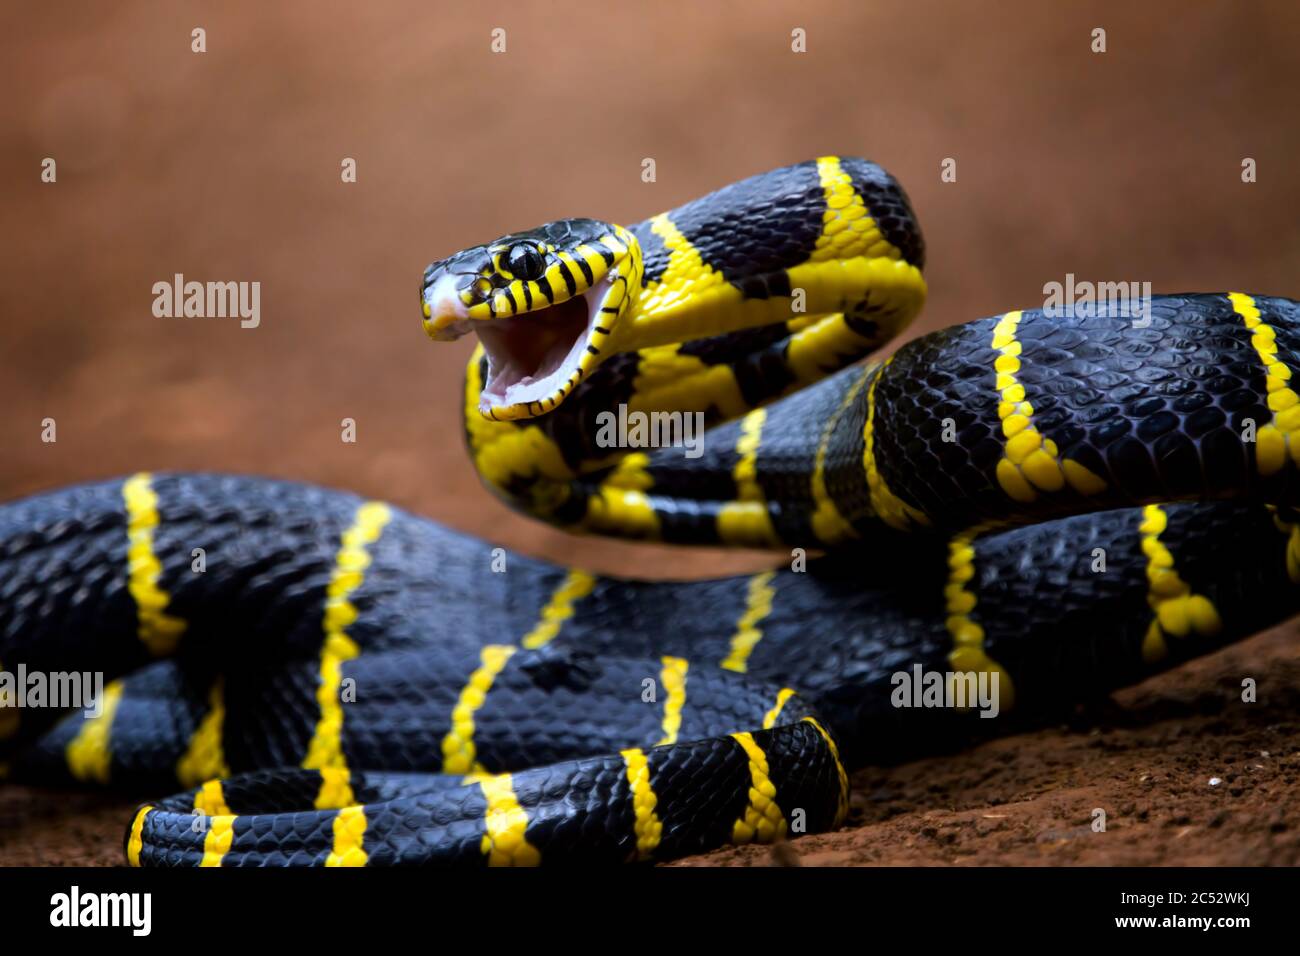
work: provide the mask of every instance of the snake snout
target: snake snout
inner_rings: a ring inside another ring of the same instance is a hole
[[[470,331],[471,323],[469,308],[464,301],[464,293],[472,277],[443,271],[431,274],[426,270],[426,280],[421,293],[424,329],[431,339],[438,341],[454,341]]]

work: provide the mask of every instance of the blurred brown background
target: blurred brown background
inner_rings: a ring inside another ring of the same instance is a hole
[[[0,16],[5,254],[1,258],[0,497],[142,469],[217,469],[295,478],[349,488],[535,553],[573,558],[574,541],[514,516],[482,490],[461,449],[458,384],[469,343],[436,347],[422,336],[416,295],[423,265],[458,249],[555,218],[584,215],[631,223],[748,174],[829,152],[866,155],[887,166],[908,188],[928,239],[931,300],[916,332],[1040,302],[1044,282],[1078,278],[1151,281],[1157,292],[1228,289],[1300,295],[1297,89],[1300,13],[1294,3],[1127,4],[846,2],[602,2],[422,3],[307,2],[217,5],[167,2],[9,4]],[[262,326],[243,330],[235,319],[155,319],[151,286],[180,272],[188,279],[261,281]],[[717,558],[584,541],[582,557],[598,569],[662,573],[719,567]],[[341,418],[358,421],[358,444],[339,441]],[[40,442],[40,421],[57,419],[58,444]],[[1240,161],[1258,160],[1259,182],[1241,183]],[[57,159],[58,183],[42,184],[40,161]],[[342,158],[357,159],[358,182],[340,182]],[[807,30],[807,53],[790,52],[792,28]],[[957,159],[957,183],[939,181],[944,157]],[[207,53],[190,52],[193,27],[207,30]],[[1093,27],[1107,30],[1107,53],[1090,52]],[[656,159],[658,182],[641,183],[642,158]],[[492,28],[506,29],[507,52],[490,52]]]
[[[913,333],[1041,302],[1046,281],[1151,281],[1156,292],[1238,289],[1299,297],[1300,10],[1295,3],[805,2],[474,2],[86,3],[6,4],[0,15],[0,175],[5,243],[0,262],[0,498],[141,469],[215,469],[292,478],[345,487],[537,554],[658,576],[739,567],[758,559],[575,540],[514,516],[482,489],[462,450],[458,389],[469,342],[434,347],[421,333],[416,295],[423,266],[457,249],[557,217],[590,216],[630,223],[754,172],[830,152],[870,156],[891,170],[909,190],[929,243],[930,305]],[[189,280],[261,281],[261,327],[243,330],[236,319],[155,319],[151,286],[180,272]],[[358,444],[339,441],[341,418],[358,421]],[[57,159],[57,184],[39,181],[43,157]],[[1242,158],[1258,160],[1258,183],[1241,183]],[[58,443],[40,442],[42,418],[57,419]],[[358,183],[339,181],[344,157],[358,161]],[[207,53],[191,53],[192,28],[206,29]],[[657,160],[658,182],[640,182],[644,157]],[[790,52],[794,27],[807,30],[807,53]],[[941,183],[940,163],[957,159],[957,183]],[[494,27],[506,29],[507,52],[490,52]],[[1107,53],[1091,52],[1093,28],[1106,29]]]

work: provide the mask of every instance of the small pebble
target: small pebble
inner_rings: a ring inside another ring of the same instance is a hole
[[[1213,787],[1219,786],[1222,782],[1221,778],[1215,777],[1209,778],[1209,785]]]

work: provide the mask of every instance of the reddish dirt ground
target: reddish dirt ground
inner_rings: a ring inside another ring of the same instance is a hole
[[[1300,15],[1294,4],[914,4],[909,2],[629,4],[523,2],[500,13],[482,5],[324,3],[193,8],[162,2],[55,2],[0,11],[0,175],[5,183],[6,247],[0,262],[0,498],[146,468],[252,472],[350,488],[537,555],[661,577],[754,569],[762,557],[577,540],[512,515],[483,490],[463,455],[456,403],[467,344],[434,348],[420,336],[414,293],[424,264],[463,246],[564,215],[634,221],[752,172],[832,151],[874,157],[906,184],[928,237],[930,306],[909,335],[1041,301],[1046,281],[1151,281],[1156,292],[1233,289],[1297,296],[1300,127],[1292,121]],[[1300,858],[1297,656],[1288,626],[1131,689],[1071,724],[984,744],[967,752],[856,774],[853,826],[770,850],[724,851],[690,863],[1296,863]],[[0,864],[115,863],[132,800],[0,787]],[[151,285],[178,272],[199,280],[260,280],[263,324],[251,331],[229,321],[154,319]],[[1237,703],[1241,675],[1259,676],[1260,703]],[[337,440],[342,417],[358,421],[358,444]],[[57,159],[58,183],[39,182],[42,158]],[[342,158],[357,159],[358,183],[339,182]],[[490,53],[490,30],[507,29],[507,53]],[[1258,160],[1259,182],[1241,183],[1242,158]],[[808,53],[790,52],[792,28],[807,30]],[[57,419],[58,443],[39,441],[44,417]],[[206,29],[208,53],[189,51],[193,27]],[[1093,28],[1107,30],[1107,53],[1090,52]],[[957,159],[957,182],[940,182],[940,162]],[[1105,834],[1090,831],[1093,807],[1108,812]],[[656,159],[657,182],[640,182],[643,158]]]
[[[840,832],[805,837],[776,849],[727,849],[682,862],[686,865],[1294,865],[1300,861],[1300,818],[1293,801],[1300,784],[1300,663],[1296,621],[1123,691],[1099,711],[1079,713],[1069,727],[1055,727],[990,741],[965,752],[855,773],[850,821]],[[1267,674],[1256,703],[1241,702],[1241,675]],[[1096,809],[1105,811],[1105,832],[1093,830]]]

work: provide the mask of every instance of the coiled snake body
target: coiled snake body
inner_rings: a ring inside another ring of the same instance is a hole
[[[767,842],[840,825],[848,811],[848,769],[966,735],[983,724],[974,707],[897,707],[898,674],[996,675],[998,710],[1034,716],[1109,690],[1283,619],[1300,599],[1300,527],[1295,518],[1300,402],[1290,378],[1300,359],[1300,306],[1289,300],[1240,294],[1157,296],[1146,315],[1010,313],[920,337],[885,363],[853,364],[909,322],[924,300],[921,236],[902,189],[873,163],[830,157],[757,176],[631,228],[571,219],[466,251],[429,267],[421,292],[425,329],[435,340],[480,333],[465,385],[469,450],[489,486],[521,509],[567,528],[648,539],[778,547],[794,553],[772,572],[695,582],[654,583],[612,578],[509,555],[383,504],[303,485],[219,475],[148,474],[56,491],[0,506],[0,670],[104,672],[111,678],[98,716],[0,708],[0,760],[14,779],[184,792],[141,807],[126,830],[127,860],[144,865],[518,864],[658,860],[732,843]],[[622,405],[624,413],[700,414],[710,427],[700,457],[599,442],[598,416]]]

